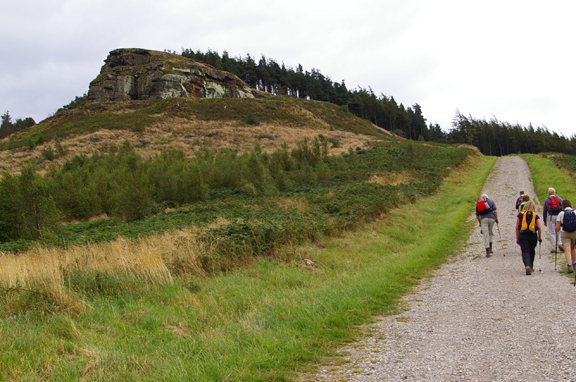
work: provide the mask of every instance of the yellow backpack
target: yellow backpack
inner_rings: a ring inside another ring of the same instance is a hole
[[[531,211],[521,211],[520,213],[522,214],[522,218],[520,226],[520,232],[523,233],[531,233],[535,234],[536,233],[536,229],[535,220],[536,222],[535,214]]]

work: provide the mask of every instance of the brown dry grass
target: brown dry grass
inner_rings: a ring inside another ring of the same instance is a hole
[[[143,158],[149,158],[157,155],[163,150],[176,148],[185,152],[187,156],[191,157],[205,146],[217,151],[231,149],[242,153],[251,150],[258,141],[263,151],[272,152],[286,142],[290,148],[294,148],[298,142],[305,138],[312,139],[320,134],[340,141],[340,147],[330,149],[330,154],[339,154],[358,147],[365,148],[374,137],[343,131],[332,130],[324,123],[319,122],[313,127],[297,127],[274,124],[263,124],[256,126],[243,125],[236,122],[224,122],[202,121],[174,118],[166,120],[161,119],[153,126],[147,127],[144,132],[134,132],[130,130],[110,130],[102,129],[92,133],[61,139],[61,145],[69,152],[63,157],[50,161],[43,158],[42,151],[49,147],[54,148],[53,141],[39,145],[32,150],[23,148],[11,151],[0,151],[0,170],[6,170],[12,174],[17,174],[28,160],[35,164],[38,173],[43,176],[52,164],[59,167],[75,155],[92,155],[97,149],[106,153],[111,145],[119,146],[127,140]]]
[[[172,273],[185,274],[204,275],[200,256],[209,256],[210,248],[197,242],[196,233],[191,230],[182,230],[148,237],[137,241],[121,238],[109,243],[90,244],[68,248],[49,248],[37,247],[21,253],[16,256],[11,254],[0,254],[0,284],[5,290],[16,289],[28,290],[48,296],[63,310],[82,311],[87,307],[86,303],[65,290],[66,275],[74,271],[86,272],[97,271],[107,274],[133,277],[139,280],[145,285],[159,285],[173,282]],[[5,298],[4,304],[10,304],[10,300]]]
[[[396,185],[404,183],[408,183],[411,179],[411,177],[407,171],[400,173],[392,173],[388,172],[379,174],[374,174],[368,182],[376,183],[382,185]]]

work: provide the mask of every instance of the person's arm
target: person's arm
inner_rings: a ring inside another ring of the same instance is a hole
[[[540,219],[537,219],[536,222],[538,234],[538,241],[541,243],[542,242],[541,233]]]
[[[520,217],[517,217],[516,227],[515,231],[516,235],[516,243],[519,244],[519,231],[520,221]]]
[[[558,232],[561,230],[561,221],[558,219],[556,222],[556,224],[555,231]]]
[[[547,227],[547,206],[549,202],[549,199],[546,199],[544,204],[543,211],[543,216],[544,226]]]
[[[498,225],[498,215],[496,210],[493,211],[493,212],[495,216],[495,221]]]

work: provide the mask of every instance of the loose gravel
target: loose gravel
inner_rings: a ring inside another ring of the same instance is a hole
[[[475,230],[454,262],[445,265],[402,301],[408,308],[399,315],[383,317],[371,326],[372,332],[368,337],[341,350],[346,362],[339,366],[323,366],[315,377],[317,381],[488,381],[576,381],[576,289],[565,275],[564,253],[559,252],[557,271],[550,250],[547,228],[542,225],[541,272],[537,246],[534,275],[526,275],[515,236],[516,213],[514,206],[519,190],[535,195],[528,167],[521,157],[503,157],[498,159],[483,189],[495,202],[498,210],[500,235],[495,231],[493,256],[486,259],[479,227]],[[542,211],[541,203],[536,200],[539,216]]]

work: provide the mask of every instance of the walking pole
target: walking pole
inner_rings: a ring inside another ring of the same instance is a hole
[[[500,224],[496,223],[498,232],[499,234],[499,236],[502,248],[503,254],[504,257],[505,255],[504,248],[501,235],[499,227],[499,225]]]
[[[541,241],[539,241],[539,272],[541,272]],[[574,282],[576,283],[576,281]],[[576,286],[576,284],[574,285]]]
[[[557,246],[558,238],[558,234],[556,231],[556,235],[555,250],[555,271],[556,271],[557,255]]]

